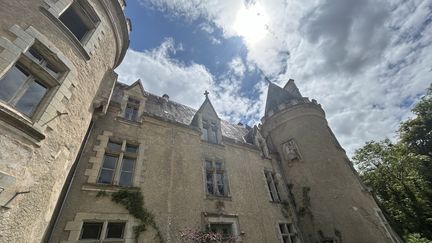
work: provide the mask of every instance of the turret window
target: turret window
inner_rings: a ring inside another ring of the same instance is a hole
[[[95,28],[99,20],[94,12],[95,11],[91,11],[89,6],[85,6],[89,4],[84,4],[84,1],[75,1],[60,15],[59,19],[69,30],[80,42],[84,42]]]
[[[4,102],[23,114],[32,118],[36,111],[51,89],[52,88],[60,84],[60,79],[66,71],[66,67],[61,63],[55,62],[47,57],[52,55],[39,44],[34,44],[18,61],[4,76],[0,78],[0,100]]]

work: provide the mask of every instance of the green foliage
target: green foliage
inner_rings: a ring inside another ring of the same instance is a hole
[[[160,243],[164,243],[162,235],[154,219],[154,215],[144,207],[144,200],[143,196],[140,191],[121,190],[113,193],[111,197],[112,201],[122,205],[128,210],[131,215],[140,220],[140,224],[134,228],[135,237],[138,239],[140,233],[146,231],[149,226],[156,230],[157,234],[156,236],[159,240]]]
[[[405,238],[406,243],[432,243],[432,241],[425,238],[421,237],[421,235],[417,233],[413,234],[411,234],[407,235],[406,240]]]
[[[394,143],[387,139],[381,142],[369,141],[361,148],[356,150],[353,160],[360,172],[362,178],[367,186],[371,187],[378,203],[381,207],[391,223],[398,233],[405,236],[407,242],[431,242],[427,239],[432,239],[432,142],[432,85],[426,94],[414,108],[413,112],[418,116],[402,123],[400,129],[400,140]]]

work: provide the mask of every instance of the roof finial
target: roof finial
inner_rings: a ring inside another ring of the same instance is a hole
[[[204,94],[206,97],[207,99],[209,94],[209,93],[206,89],[204,93]]]

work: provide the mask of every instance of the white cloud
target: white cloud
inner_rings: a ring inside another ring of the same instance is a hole
[[[170,57],[170,55],[181,49],[181,44],[176,45],[173,39],[169,38],[162,42],[160,46],[152,50],[141,52],[129,49],[122,64],[116,70],[120,76],[120,81],[131,84],[138,79],[141,79],[145,90],[160,96],[165,93],[169,95],[170,99],[189,106],[193,108],[198,109],[204,100],[204,90],[210,91],[210,99],[221,117],[232,122],[237,122],[244,118],[258,122],[262,104],[258,104],[240,94],[241,78],[244,72],[245,68],[240,58],[236,58],[231,62],[232,68],[226,73],[216,78],[202,65],[196,64],[186,65]]]
[[[258,2],[263,9],[263,14],[268,14],[267,33],[263,40],[252,45],[246,42],[248,50],[246,67],[257,65],[267,76],[276,77],[281,86],[290,77],[294,78],[303,94],[319,101],[326,111],[329,122],[342,144],[350,154],[364,142],[373,139],[378,140],[387,137],[393,138],[400,121],[411,115],[410,108],[401,104],[407,100],[414,100],[429,87],[432,68],[432,23],[432,1],[413,0],[409,1],[397,0],[266,0]],[[192,20],[200,17],[222,29],[225,37],[235,36],[237,33],[233,26],[238,12],[243,6],[243,1],[221,0],[140,0],[143,4],[163,10],[170,14]],[[239,90],[238,81],[228,80],[222,86],[213,88],[233,98]],[[243,104],[242,107],[250,107],[235,113],[241,116],[253,111],[252,105]],[[263,82],[256,84],[255,88],[263,89]],[[230,112],[230,107],[221,105],[222,109]],[[265,93],[259,98],[264,101]],[[252,4],[259,1],[246,1]]]
[[[176,47],[173,39],[166,39],[158,48],[148,51],[140,52],[129,49],[121,66],[116,70],[119,74],[120,80],[127,83],[131,83],[138,79],[142,80],[145,90],[161,96],[162,94],[167,93],[172,99],[193,107],[199,107],[203,100],[203,94],[204,90],[210,90],[213,84],[213,77],[203,65],[194,64],[187,66],[169,57],[169,55],[176,52],[179,46]]]

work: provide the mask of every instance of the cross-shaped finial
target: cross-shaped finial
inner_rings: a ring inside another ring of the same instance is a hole
[[[209,94],[209,93],[206,89],[204,93],[204,94],[206,97],[207,99]]]

